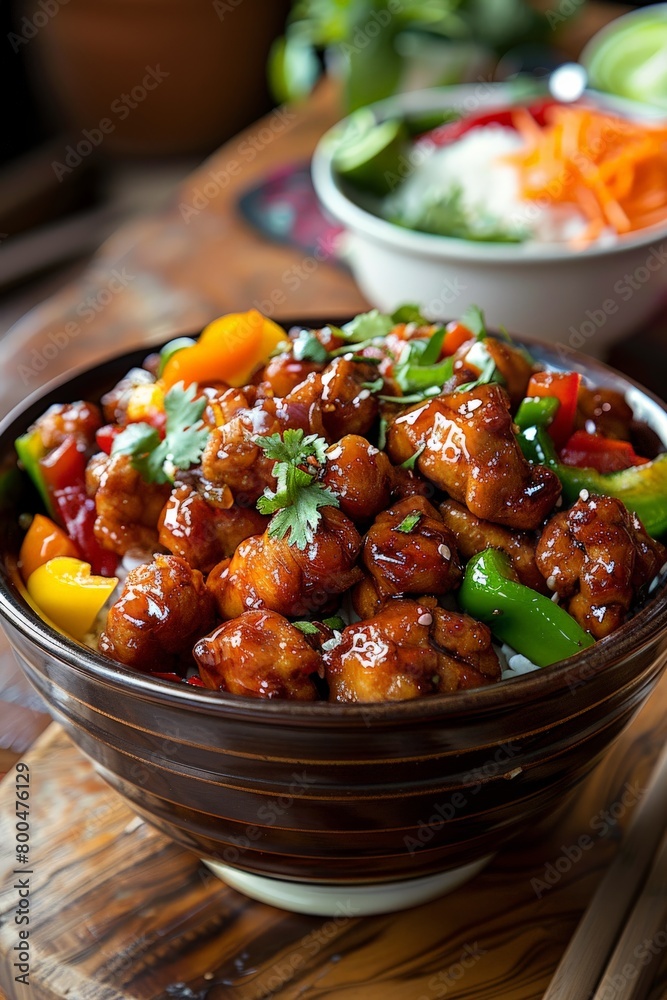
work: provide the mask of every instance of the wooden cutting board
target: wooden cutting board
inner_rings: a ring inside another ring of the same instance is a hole
[[[416,909],[372,918],[354,918],[344,912],[331,919],[290,914],[250,900],[223,885],[196,859],[135,816],[56,724],[51,725],[23,760],[30,773],[30,865],[16,862],[15,837],[16,768],[10,771],[0,786],[0,986],[8,1000],[257,1000],[268,997],[344,1000],[530,1000],[541,997],[582,913],[611,860],[667,734],[667,675],[647,704],[583,786],[558,814],[504,849],[481,875],[459,891]],[[15,923],[20,879],[29,880],[29,987],[14,981],[13,956],[21,926]],[[667,997],[667,970],[659,955],[650,1000]]]

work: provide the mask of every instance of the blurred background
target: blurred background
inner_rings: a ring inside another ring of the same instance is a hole
[[[282,101],[304,99],[324,71],[339,82],[341,112],[402,89],[485,78],[508,79],[522,73],[544,74],[562,61],[576,57],[584,41],[599,27],[629,7],[588,0],[323,0],[83,0],[5,0],[0,7],[0,27],[4,49],[0,65],[5,99],[0,144],[0,336],[30,307],[77,274],[100,243],[124,219],[164,204],[181,180],[222,143]],[[388,10],[391,25],[361,47],[354,45],[355,33],[375,12],[380,28]]]

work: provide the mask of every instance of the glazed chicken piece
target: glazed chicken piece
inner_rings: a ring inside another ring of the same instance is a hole
[[[510,398],[512,409],[516,409],[526,395],[529,382],[535,369],[533,364],[520,349],[494,337],[489,336],[480,343],[476,340],[469,341],[461,346],[455,355],[455,375],[462,368],[469,372],[472,366],[475,373],[473,378],[478,379],[481,369],[475,362],[475,345],[483,346],[483,353],[491,357],[504,381],[504,387]]]
[[[235,694],[267,699],[276,698],[309,701],[317,699],[317,690],[312,678],[322,666],[320,654],[310,646],[302,632],[280,615],[268,610],[245,612],[234,620],[223,624],[195,644],[194,653],[201,677],[206,687]]]
[[[326,451],[326,463],[320,477],[321,482],[339,498],[341,510],[354,521],[369,521],[389,505],[394,487],[395,471],[386,454],[374,447],[364,438],[358,435],[348,434]]]
[[[135,389],[140,386],[147,386],[155,384],[155,377],[150,372],[143,368],[132,368],[117,384],[111,391],[102,396],[102,404],[104,417],[108,423],[117,423],[124,426],[127,422],[127,408],[131,397]]]
[[[389,598],[401,595],[441,595],[459,586],[462,578],[462,572],[453,533],[447,528],[437,510],[424,497],[416,496],[401,500],[389,510],[379,514],[365,537],[362,552],[362,563],[370,579],[371,587],[365,580],[353,594],[354,609],[363,618],[375,613]]]
[[[152,563],[139,566],[128,574],[121,596],[109,611],[106,627],[99,640],[99,650],[120,662],[139,671],[182,672],[192,661],[192,647],[196,639],[212,629],[215,621],[214,602],[205,586],[202,574],[177,556],[157,554]]]
[[[130,456],[121,453],[110,457],[100,452],[89,461],[86,471],[86,487],[89,496],[94,498],[97,516],[95,522],[94,533],[101,546],[122,556],[132,548],[152,552],[159,548],[158,533],[158,522],[163,507],[169,496],[170,488],[168,484],[150,484],[145,482],[141,475],[132,465]]]
[[[79,401],[68,404],[54,404],[32,425],[38,432],[46,452],[56,448],[69,437],[74,437],[82,451],[93,447],[95,442],[95,433],[102,425],[101,412],[95,404]]]
[[[535,555],[537,536],[531,533],[512,530],[479,518],[472,514],[462,505],[450,499],[440,505],[439,510],[444,522],[454,535],[457,549],[465,562],[489,547],[499,549],[507,554],[522,584],[543,593],[549,593],[545,581],[536,564]]]
[[[207,573],[222,560],[231,557],[239,544],[251,536],[262,532],[268,523],[268,518],[260,514],[255,507],[242,507],[235,503],[230,491],[225,488],[215,490],[202,479],[191,482],[177,482],[161,513],[158,525],[160,545],[172,553],[185,559],[190,565]]]
[[[296,360],[290,352],[283,352],[268,361],[261,373],[261,380],[260,385],[266,394],[278,397],[285,397],[311,374],[321,372],[325,366],[311,361]]]
[[[545,527],[537,547],[536,562],[550,589],[557,593],[575,619],[597,639],[603,638],[623,623],[626,615],[636,598],[657,574],[667,558],[665,547],[648,535],[639,520],[617,499],[604,496],[591,496],[585,499],[581,497],[572,508],[553,517]]]
[[[202,390],[208,401],[202,417],[204,423],[211,427],[220,427],[232,420],[239,412],[249,409],[257,402],[257,389],[251,385],[242,388],[230,387],[222,387],[218,388],[206,387]]]
[[[209,576],[207,583],[216,600],[223,619],[231,619],[248,610],[270,609],[288,617],[295,617],[326,608],[331,600],[359,581],[362,574],[355,564],[361,548],[361,537],[352,522],[336,507],[321,508],[321,517],[312,542],[302,550],[289,543],[289,535],[284,539],[271,538],[268,530],[241,543],[230,561],[219,564]]]
[[[387,450],[393,463],[401,464],[423,448],[416,462],[417,470],[480,518],[522,530],[535,530],[553,508],[561,492],[560,482],[554,472],[542,466],[531,466],[524,457],[514,434],[508,396],[498,384],[485,384],[474,389],[457,391],[411,408],[394,419],[387,431]]]
[[[344,357],[339,357],[329,364],[322,373],[310,375],[285,398],[286,403],[300,403],[310,407],[319,403],[325,435],[331,441],[335,441],[347,434],[364,435],[369,432],[378,414],[378,402],[365,383],[373,382],[377,377],[375,365],[352,361]]]
[[[282,400],[269,398],[260,399],[253,407],[240,409],[229,421],[213,429],[208,439],[202,458],[202,471],[205,478],[215,486],[228,485],[240,506],[253,506],[266,488],[276,486],[273,474],[274,460],[267,457],[262,449],[255,442],[256,438],[284,432],[287,428],[302,429],[306,433],[322,434],[323,430],[317,400],[311,405],[292,401],[288,398]]]
[[[414,699],[421,696],[483,686],[501,679],[501,668],[491,644],[491,634],[486,626],[465,615],[450,612],[436,606],[434,601],[391,600],[374,618],[350,625],[342,633],[340,642],[324,654],[325,675],[330,687],[330,700],[340,702],[376,702]]]
[[[590,388],[582,384],[579,390],[575,423],[576,428],[612,439],[630,441],[634,417],[631,409],[622,393],[605,387]]]

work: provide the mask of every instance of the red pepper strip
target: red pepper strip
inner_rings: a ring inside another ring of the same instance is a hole
[[[96,514],[95,501],[86,494],[85,485],[76,483],[53,492],[54,506],[71,539],[77,544],[82,553],[84,561],[90,563],[93,575],[114,576],[119,561],[116,554],[101,547],[94,533]]]
[[[122,432],[123,428],[117,425],[109,424],[99,428],[96,432],[96,441],[98,448],[106,454],[110,456],[115,438]]]
[[[647,464],[649,460],[637,455],[630,443],[590,434],[580,429],[572,435],[560,452],[560,459],[564,465],[581,468],[592,468],[603,474],[619,471],[636,466]]]
[[[474,128],[486,125],[495,124],[514,129],[514,114],[517,106],[514,107],[500,108],[476,115],[466,116],[454,122],[447,122],[424,134],[419,139],[420,144],[425,140],[440,147],[457,140]],[[546,112],[559,103],[549,99],[545,99],[529,105],[525,108],[540,126],[544,125],[546,121]]]
[[[559,406],[553,421],[547,428],[548,432],[557,448],[563,447],[573,433],[581,375],[573,372],[562,373],[556,372],[539,372],[531,377],[526,393],[526,397],[555,397],[559,402]]]
[[[39,466],[51,500],[55,514],[70,537],[78,546],[84,561],[90,563],[93,575],[114,576],[119,560],[115,554],[101,547],[94,533],[96,509],[94,500],[87,496],[85,483],[86,455],[79,449],[76,439],[69,435],[60,445],[41,460]]]

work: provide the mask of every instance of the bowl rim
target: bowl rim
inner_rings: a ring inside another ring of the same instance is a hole
[[[179,705],[183,710],[217,716],[231,714],[236,718],[277,724],[332,725],[342,720],[366,728],[373,723],[404,722],[492,712],[500,708],[525,707],[530,701],[568,687],[573,688],[622,663],[628,656],[638,654],[667,632],[667,583],[629,621],[595,644],[558,663],[484,687],[403,701],[370,703],[303,702],[277,699],[258,699],[169,682],[132,670],[52,628],[28,605],[11,582],[0,549],[0,625],[4,618],[26,640],[104,686],[161,705]],[[114,367],[121,372],[136,366],[159,346],[149,345],[117,354],[97,365],[83,364],[37,388],[0,421],[0,460],[13,450],[13,440],[31,424],[30,411],[46,407],[67,387],[93,374],[99,382],[111,380]],[[598,384],[621,383],[645,397],[665,419],[664,442],[667,446],[667,403],[636,381],[596,359],[567,348],[559,351],[552,345],[527,337],[514,337],[516,342],[539,354],[546,354],[551,365],[564,371],[573,364],[587,376],[602,379]],[[335,321],[331,316],[327,321],[309,319],[300,321],[282,320],[285,328],[307,324],[315,328]]]
[[[311,177],[317,196],[326,210],[344,226],[380,244],[418,256],[455,261],[475,261],[487,264],[520,264],[531,266],[601,257],[637,250],[667,237],[667,222],[648,227],[610,244],[589,246],[575,251],[568,244],[538,243],[487,243],[426,233],[401,227],[365,209],[345,193],[345,185],[339,181],[333,168],[333,158],[338,136],[353,116],[355,111],[337,122],[322,135],[314,151],[311,163]],[[398,113],[427,111],[442,107],[444,100],[451,104],[473,98],[481,109],[507,105],[510,94],[510,103],[521,103],[523,94],[510,83],[485,82],[462,84],[403,93],[368,105],[376,120],[381,121]],[[591,102],[626,116],[667,122],[667,112],[627,99],[587,89],[584,94]]]

